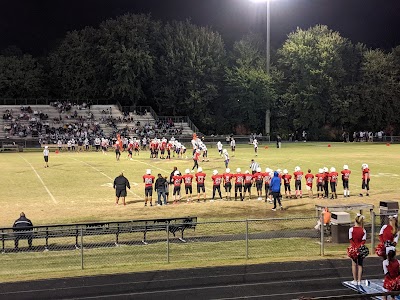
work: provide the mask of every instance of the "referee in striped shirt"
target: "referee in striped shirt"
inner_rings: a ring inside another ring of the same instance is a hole
[[[257,168],[259,168],[260,167],[258,163],[253,160],[255,159],[252,159],[251,162],[250,167],[253,175],[254,174],[257,172]]]

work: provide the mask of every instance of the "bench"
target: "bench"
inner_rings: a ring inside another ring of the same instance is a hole
[[[19,150],[19,145],[13,144],[3,144],[1,148],[0,149],[2,152],[9,151],[11,152],[12,151],[18,152]]]
[[[147,236],[148,232],[158,232],[167,231],[175,237],[176,233],[180,232],[180,236],[178,239],[182,242],[186,242],[184,239],[184,232],[187,228],[195,230],[197,221],[197,217],[188,217],[169,218],[142,220],[119,221],[107,222],[84,223],[61,225],[53,225],[35,226],[26,234],[31,234],[33,240],[44,239],[45,243],[44,246],[45,250],[49,250],[49,240],[54,238],[75,237],[74,243],[75,249],[80,249],[81,245],[79,240],[81,236],[115,235],[115,239],[114,244],[118,247],[120,235],[126,233],[143,233],[142,244],[148,245]],[[0,228],[0,232],[2,245],[2,253],[6,251],[5,241],[14,241],[17,233],[13,231],[13,228]],[[26,236],[19,239],[27,238]]]

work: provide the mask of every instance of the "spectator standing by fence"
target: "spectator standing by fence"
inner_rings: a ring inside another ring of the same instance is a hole
[[[49,151],[48,146],[45,146],[43,152],[44,159],[45,163],[45,168],[49,167],[48,163],[49,159]]]
[[[33,236],[32,229],[33,225],[31,221],[25,216],[24,212],[21,212],[19,218],[14,222],[13,226],[13,230],[15,233],[15,239],[14,241],[15,245],[15,249],[18,249],[20,239],[27,239],[29,248],[32,248],[32,242]]]
[[[130,189],[130,184],[127,178],[125,177],[124,176],[122,172],[121,173],[118,177],[115,178],[113,186],[116,191],[116,205],[118,205],[119,199],[121,196],[123,200],[123,205],[126,205],[125,201],[126,195],[127,197],[127,192],[126,188]]]

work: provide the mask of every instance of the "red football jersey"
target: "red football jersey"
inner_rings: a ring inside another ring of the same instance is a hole
[[[251,174],[245,174],[244,177],[244,183],[246,184],[250,184],[252,183],[253,175]]]
[[[152,187],[152,185],[154,182],[155,177],[153,175],[149,175],[145,174],[147,175],[143,175],[143,182],[145,183],[145,187]]]
[[[346,170],[342,170],[341,172],[342,176],[342,180],[346,181],[350,179],[349,178],[351,173],[351,171],[347,169]]]
[[[174,186],[180,186],[182,182],[182,176],[177,175],[172,177]]]
[[[338,173],[336,172],[330,172],[329,174],[329,178],[330,182],[337,182],[338,177]]]
[[[283,179],[285,184],[290,184],[290,183],[292,176],[289,174],[284,174],[282,175],[282,179]]]
[[[187,186],[191,186],[192,184],[193,179],[193,175],[191,174],[186,174],[182,176],[183,181],[186,187]]]
[[[362,179],[365,180],[370,179],[370,172],[369,168],[365,168],[367,169],[363,169],[362,172]]]
[[[329,181],[329,172],[325,172],[324,175],[324,181],[327,182]]]
[[[228,183],[230,183],[233,176],[233,174],[229,173],[224,173],[223,175],[223,179],[225,184]]]
[[[199,172],[195,174],[196,180],[197,183],[200,184],[204,184],[205,180],[206,174],[202,172]]]
[[[304,173],[301,171],[296,171],[298,172],[294,172],[294,179],[296,180],[300,180],[301,182]]]
[[[218,174],[217,175],[213,175],[211,178],[213,182],[213,185],[218,185],[216,186],[220,185],[223,179],[223,176]]]
[[[315,175],[317,184],[320,183],[324,183],[325,174],[323,173],[318,173]]]
[[[264,174],[263,172],[263,176],[264,182],[265,184],[269,184],[271,180],[271,176],[269,172],[267,173],[266,171]]]
[[[233,175],[234,181],[235,179],[235,184],[243,184],[244,180],[244,174],[238,173],[237,173]]]
[[[258,182],[262,182],[263,180],[263,173],[259,172],[258,172],[253,175],[253,179]]]
[[[306,181],[306,185],[312,187],[314,176],[313,174],[309,173],[308,172],[305,176]]]

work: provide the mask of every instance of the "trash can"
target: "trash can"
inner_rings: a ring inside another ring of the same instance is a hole
[[[399,209],[399,205],[397,201],[380,201],[380,208],[379,212],[380,216],[380,220],[381,226],[382,226],[388,223],[388,216],[398,214]]]
[[[346,212],[332,212],[331,215],[331,225],[332,239],[332,243],[349,243],[349,231],[351,224],[350,218],[350,214]]]

